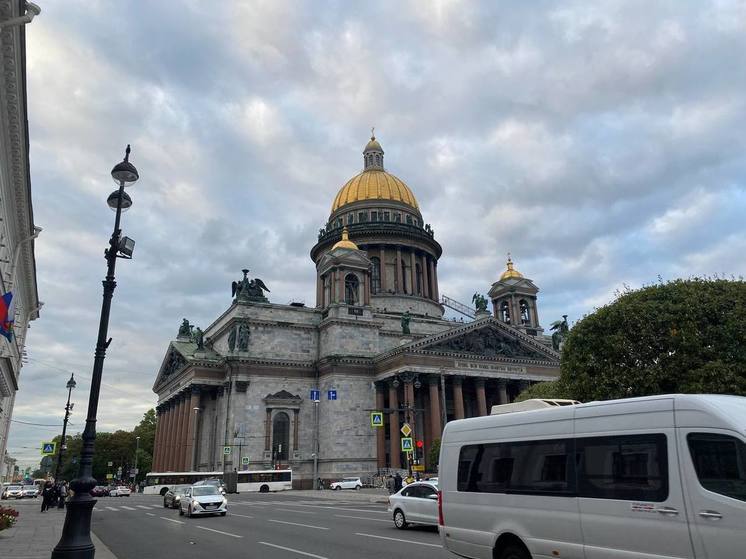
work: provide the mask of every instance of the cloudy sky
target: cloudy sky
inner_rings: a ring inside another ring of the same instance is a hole
[[[293,2],[278,0],[247,2],[112,2],[44,2],[42,14],[27,27],[28,95],[35,222],[45,229],[36,243],[39,295],[46,305],[28,335],[29,363],[23,368],[13,419],[33,423],[60,424],[70,371],[78,378],[71,432],[83,430],[105,266],[102,254],[114,221],[105,199],[115,186],[108,174],[129,142],[141,180],[129,191],[135,203],[123,220],[124,233],[138,241],[133,261],[119,261],[98,428],[131,428],[156,401],[151,387],[162,357],[184,316],[204,328],[230,304],[230,283],[247,266],[270,287],[272,302],[314,301],[315,269],[308,255],[340,186],[362,168],[362,151],[372,125],[386,152],[387,169],[408,182],[444,250],[440,265],[441,292],[464,302],[499,278],[510,250],[517,268],[540,286],[540,319],[545,327],[565,313],[573,320],[609,301],[618,288],[695,275],[746,275],[745,187],[746,4],[742,1],[567,1]],[[14,422],[9,448],[23,465],[38,462],[38,443],[59,430]]]

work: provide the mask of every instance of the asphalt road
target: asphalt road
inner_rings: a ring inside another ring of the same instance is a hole
[[[284,559],[309,557],[319,559],[378,559],[383,558],[436,559],[454,557],[442,550],[436,527],[412,527],[403,531],[395,528],[385,505],[345,500],[343,493],[333,501],[294,496],[290,493],[259,494],[245,493],[238,495],[229,495],[228,515],[190,518],[180,516],[178,510],[162,508],[162,497],[136,494],[130,497],[98,499],[93,518],[93,531],[119,559],[157,559],[177,557],[181,559]]]

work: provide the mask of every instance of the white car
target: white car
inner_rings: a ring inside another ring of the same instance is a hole
[[[344,478],[340,481],[331,483],[330,485],[330,489],[335,490],[350,489],[357,490],[361,489],[363,485],[359,477],[352,477],[348,478]]]
[[[187,490],[181,498],[179,504],[179,512],[181,516],[185,515],[189,517],[196,515],[207,514],[219,514],[224,517],[227,512],[227,499],[222,495],[217,487],[210,485],[201,485],[199,486],[193,486]]]
[[[438,525],[438,486],[430,482],[414,482],[405,487],[395,494],[389,497],[389,506],[388,510],[392,515],[395,526],[399,529],[405,529],[411,524]]]
[[[131,490],[125,486],[118,486],[110,490],[109,496],[114,497],[127,496],[128,498],[131,494]]]
[[[2,499],[8,499],[12,498],[17,499],[23,499],[23,487],[19,485],[8,485],[2,493]]]

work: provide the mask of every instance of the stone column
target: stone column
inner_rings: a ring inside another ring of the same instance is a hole
[[[386,279],[386,269],[387,271],[385,256],[385,249],[382,245],[380,248],[380,288],[382,293],[386,293],[388,287]]]
[[[174,420],[176,416],[177,398],[172,398],[168,403],[169,408],[168,412],[167,433],[165,450],[164,455],[164,465],[163,472],[173,471],[172,458],[175,437],[174,436]]]
[[[178,426],[176,434],[176,439],[174,447],[174,468],[179,471],[183,471],[184,453],[184,444],[186,436],[186,423],[185,412],[188,406],[185,394],[183,392],[180,396],[180,403],[178,409]]]
[[[186,462],[185,469],[188,471],[194,471],[196,467],[195,460],[195,439],[197,414],[193,408],[199,408],[200,400],[200,385],[191,385],[190,390],[190,398],[187,413],[186,456]]]
[[[271,451],[271,445],[270,447],[271,439],[271,415],[272,411],[271,408],[267,408],[266,412],[265,429],[265,451]]]
[[[433,439],[440,438],[442,433],[440,397],[438,387],[440,380],[438,376],[432,375],[428,377],[430,404],[430,418],[432,435]]]
[[[422,276],[423,296],[428,298],[432,298],[431,292],[430,281],[430,276],[428,268],[428,258],[426,254],[423,254],[421,258]]]
[[[323,308],[323,283],[321,275],[317,275],[317,293],[316,308]]]
[[[391,409],[389,426],[390,454],[390,468],[401,468],[401,462],[400,458],[401,454],[400,439],[398,390],[391,384],[389,384],[389,408]]]
[[[293,409],[293,451],[297,451],[299,448],[299,409]],[[288,459],[292,458],[292,452],[288,452]]]
[[[522,392],[530,387],[530,381],[524,379],[519,381],[519,391]]]
[[[386,464],[385,435],[385,423],[384,425],[376,429],[377,466],[379,468],[385,468]],[[385,406],[385,388],[383,384],[377,382],[376,387],[376,411],[383,411]]]
[[[405,293],[406,286],[402,284],[403,277],[401,266],[401,248],[397,246],[396,250],[395,273],[395,280],[394,284],[396,293]]]
[[[439,301],[439,294],[437,276],[437,263],[435,259],[431,259],[431,281],[433,297],[434,301]]]
[[[507,385],[507,379],[497,379],[498,391],[498,401],[499,405],[508,404]]]
[[[157,472],[159,471],[159,457],[161,446],[161,441],[160,441],[163,429],[163,414],[162,406],[156,406],[156,428],[152,464],[152,471]]]
[[[344,302],[344,279],[341,270],[335,270],[336,279],[336,283],[335,302],[340,303]]]
[[[413,295],[417,295],[416,268],[416,262],[415,251],[411,250],[409,253],[410,259],[409,257],[410,263],[410,272],[411,292]]]
[[[363,274],[363,281],[361,285],[363,290],[363,305],[367,306],[370,305],[370,278],[369,274]]]
[[[464,410],[463,391],[462,389],[463,377],[454,376],[452,377],[453,385],[453,394],[455,413],[455,419],[462,419],[465,417]]]
[[[485,379],[481,378],[475,378],[474,381],[476,389],[478,416],[484,416],[488,414],[486,398],[485,387]]]

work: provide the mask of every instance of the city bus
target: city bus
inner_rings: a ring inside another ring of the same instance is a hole
[[[279,491],[292,489],[292,469],[282,470],[253,470],[236,472],[237,476],[237,492],[262,492]],[[143,490],[143,494],[157,494],[162,496],[172,487],[176,485],[190,485],[202,480],[213,479],[223,480],[224,472],[220,471],[211,472],[165,472],[161,473],[151,472],[146,475],[146,485]]]

